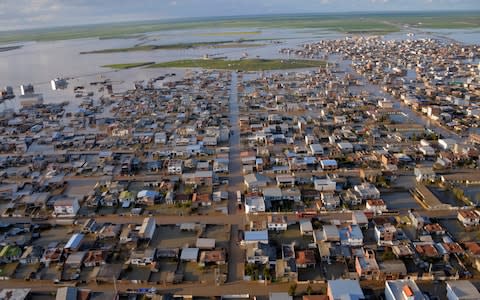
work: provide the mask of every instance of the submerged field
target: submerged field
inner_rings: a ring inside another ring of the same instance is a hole
[[[183,43],[170,44],[160,45],[139,45],[131,47],[125,48],[117,48],[97,50],[85,52],[80,52],[80,54],[101,54],[110,53],[129,52],[144,51],[167,50],[173,50],[188,49],[204,47],[219,48],[228,48],[251,47],[256,47],[263,46],[266,44],[258,43],[251,43],[258,40],[238,40],[236,41],[217,41],[205,42]]]
[[[153,63],[155,62],[141,62],[137,63],[131,63],[119,64],[115,64],[105,65],[101,67],[116,69],[120,70],[125,69],[129,69],[133,68],[142,67],[155,64]]]
[[[204,33],[198,35],[224,36],[229,35],[246,35],[259,34],[262,28],[304,29],[306,28],[323,29],[346,33],[388,33],[398,31],[405,25],[414,26],[421,28],[442,28],[446,29],[469,28],[475,28],[480,27],[480,12],[444,12],[440,13],[426,12],[413,14],[401,13],[333,15],[319,14],[265,16],[249,17],[236,17],[209,19],[137,22],[93,25],[30,30],[0,32],[0,43],[6,43],[22,41],[46,41],[85,38],[130,38],[135,35],[158,31],[173,30],[181,30],[231,28],[250,29],[246,31],[232,31]]]
[[[150,65],[149,68],[193,68],[216,69],[234,70],[253,71],[273,70],[290,69],[308,68],[321,67],[325,66],[325,62],[316,60],[292,60],[270,59],[255,59],[233,60],[214,59],[208,60],[200,60],[182,60],[160,63]]]

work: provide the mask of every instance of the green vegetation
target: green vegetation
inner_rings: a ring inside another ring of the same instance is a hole
[[[105,65],[101,67],[116,69],[120,70],[123,69],[127,69],[141,67],[154,64],[154,62],[141,62],[137,63],[131,63],[119,64],[115,64]]]
[[[80,54],[103,54],[107,53],[130,52],[143,51],[166,50],[170,50],[187,49],[203,47],[227,48],[250,47],[256,47],[266,45],[262,44],[248,43],[256,40],[243,40],[241,39],[237,41],[219,41],[205,42],[183,43],[170,44],[160,45],[139,45],[131,47],[125,48],[117,48],[97,50],[85,52],[80,52]]]
[[[382,255],[381,257],[383,261],[393,260],[397,259],[396,258],[395,254],[391,251],[385,251]]]
[[[289,287],[288,291],[288,295],[290,296],[294,296],[296,295],[297,285],[296,283],[292,283]]]
[[[217,59],[198,59],[196,60],[182,60],[160,63],[150,65],[149,68],[197,68],[214,69],[235,70],[252,71],[275,70],[290,69],[325,67],[325,62],[316,60],[300,60],[262,59],[229,60]]]
[[[151,32],[170,30],[204,29],[215,28],[279,28],[302,29],[323,29],[349,33],[386,33],[398,31],[402,25],[408,25],[424,28],[451,29],[480,27],[480,12],[427,12],[425,13],[403,13],[327,15],[321,14],[269,16],[206,19],[186,21],[182,20],[113,23],[96,25],[51,28],[45,29],[10,31],[0,32],[0,43],[6,43],[22,41],[46,41],[85,38],[131,38],[136,35]],[[226,31],[226,32],[198,34],[215,36],[226,35],[257,34],[257,31]]]

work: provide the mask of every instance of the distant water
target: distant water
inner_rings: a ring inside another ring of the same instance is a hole
[[[239,35],[221,35],[222,32],[240,31],[245,32],[258,31],[258,28],[244,28],[228,29],[221,28],[217,29],[176,30],[147,33],[147,40],[131,39],[113,39],[101,40],[92,38],[74,40],[24,43],[24,47],[19,49],[0,53],[0,87],[9,85],[14,87],[15,93],[19,95],[19,85],[26,83],[32,83],[35,87],[35,92],[44,94],[45,102],[77,101],[72,90],[74,85],[84,85],[101,78],[114,78],[114,89],[132,88],[134,80],[144,80],[166,72],[158,69],[140,69],[116,71],[101,67],[102,65],[124,63],[152,61],[161,62],[183,59],[193,59],[200,58],[207,53],[211,56],[225,56],[231,59],[238,59],[246,54],[251,58],[259,57],[264,58],[288,58],[288,56],[278,53],[281,48],[294,48],[306,43],[313,42],[323,39],[331,39],[344,38],[344,34],[322,30],[310,29],[306,30],[284,29],[261,29],[261,34]],[[205,48],[174,50],[169,50],[79,55],[80,52],[114,48],[122,48],[131,47],[139,43],[148,44],[166,44],[217,41],[237,40],[241,38],[246,39],[260,39],[259,43],[267,45],[261,47],[249,48]],[[442,35],[455,38],[464,43],[480,43],[480,30],[435,30],[435,35]],[[57,77],[71,77],[69,88],[63,91],[51,91],[49,81]],[[9,108],[18,109],[18,101],[14,99],[0,104],[0,111]],[[406,32],[386,35],[385,39],[396,39],[407,38]],[[210,36],[209,33],[218,33]],[[272,40],[282,42],[277,43]]]

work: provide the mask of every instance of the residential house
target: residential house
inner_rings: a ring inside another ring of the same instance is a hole
[[[415,167],[414,169],[414,173],[415,177],[418,182],[426,181],[428,182],[432,182],[436,180],[436,174],[431,167]]]
[[[267,186],[269,180],[264,176],[260,174],[256,173],[252,173],[244,176],[244,182],[247,187],[248,190],[253,191],[258,191],[258,190]]]
[[[129,224],[125,226],[124,226],[120,235],[119,242],[120,240],[120,244],[135,243],[137,242],[139,237],[138,235],[138,231],[135,231],[135,225],[133,224]]]
[[[382,246],[393,246],[393,245],[398,243],[397,240],[397,228],[393,225],[389,223],[386,223],[382,224],[376,224],[374,228],[375,238],[377,242],[377,245]]]
[[[363,246],[363,234],[359,226],[357,225],[353,225],[353,224],[346,227],[343,227],[340,231],[340,239],[341,245],[345,245],[353,247],[359,247]]]
[[[267,222],[268,230],[279,231],[286,231],[287,229],[288,224],[287,221],[287,217],[284,215],[268,215],[267,218]]]
[[[375,213],[376,214],[380,214],[386,211],[387,211],[387,207],[385,201],[381,199],[368,199],[366,202],[366,208],[367,210]]]
[[[322,205],[323,208],[327,210],[334,210],[340,207],[341,201],[340,202],[340,197],[336,195],[332,192],[321,192],[320,196]]]
[[[184,247],[181,252],[180,259],[181,261],[196,262],[197,262],[199,254],[199,248],[192,248]]]
[[[321,169],[326,171],[329,170],[335,170],[338,168],[338,164],[336,160],[330,159],[326,159],[328,160],[320,160],[320,167],[323,168]]]
[[[378,279],[380,274],[380,270],[378,264],[376,260],[374,250],[366,249],[361,252],[359,256],[356,256],[355,263],[355,268],[358,275],[361,279],[373,280]]]
[[[407,277],[407,269],[405,264],[402,260],[398,259],[394,259],[396,260],[385,260],[379,263],[380,272],[380,276],[379,280],[393,280],[405,278],[406,275]]]
[[[337,226],[335,225],[324,225],[323,228],[323,237],[325,241],[332,242],[340,242],[340,233]]]
[[[314,181],[314,186],[315,190],[322,192],[334,192],[336,189],[336,182],[330,179],[330,178],[327,174],[325,177],[321,178],[315,178]]]
[[[88,251],[83,261],[83,265],[86,267],[93,267],[100,266],[106,264],[106,252],[105,252],[101,250],[91,250],[89,251]]]
[[[148,248],[144,250],[143,251],[135,250],[131,252],[130,259],[130,263],[134,265],[139,265],[143,266],[148,265],[154,263],[155,258],[156,250],[155,248]]]
[[[385,283],[385,299],[388,300],[427,300],[427,299],[419,288],[414,280],[408,279],[404,279],[400,280],[387,280]]]
[[[158,196],[159,196],[158,192],[150,190],[142,190],[137,193],[137,199],[136,201],[138,204],[150,206],[154,205]]]
[[[419,256],[423,258],[436,258],[440,257],[440,254],[436,248],[432,243],[415,243],[415,249]]]
[[[455,281],[446,281],[447,299],[450,300],[469,300],[480,299],[480,293],[470,280],[457,280]]]
[[[120,224],[104,224],[100,230],[98,231],[97,236],[100,239],[113,239],[117,238],[121,231],[122,225]]]
[[[54,202],[54,215],[58,217],[75,217],[79,211],[80,207],[79,203],[77,199],[65,199],[61,200],[58,200]]]
[[[359,195],[361,199],[365,200],[370,199],[379,199],[380,197],[380,193],[379,191],[373,184],[369,183],[362,183],[362,184],[354,186],[354,191]]]
[[[246,259],[247,263],[256,264],[269,265],[274,263],[276,259],[276,249],[265,243],[257,242],[255,243],[251,243],[246,245]]]
[[[268,236],[268,230],[265,230],[261,231],[245,231],[244,234],[244,238],[242,242],[242,244],[249,245],[247,244],[257,243],[261,243],[268,244],[269,239]]]
[[[328,280],[327,285],[327,294],[330,300],[361,300],[366,298],[361,288],[358,280],[340,279],[334,280]]]
[[[424,225],[424,229],[428,234],[432,235],[436,235],[441,236],[445,234],[446,232],[446,231],[440,224],[436,223],[431,223],[433,224],[428,224]]]
[[[480,213],[477,212],[479,211],[473,210],[459,210],[457,214],[457,219],[466,227],[472,227],[480,225]]]
[[[78,251],[82,244],[84,237],[85,237],[84,234],[78,233],[74,233],[76,234],[73,234],[66,244],[65,243],[64,250],[67,252],[73,252]]]
[[[265,202],[263,197],[259,195],[253,194],[247,194],[245,197],[245,212],[246,214],[260,212],[265,212]]]
[[[196,247],[200,249],[201,250],[213,250],[215,247],[215,239],[209,238],[197,238],[196,243]]]
[[[309,235],[309,236],[313,235],[313,226],[310,220],[302,220],[298,223],[300,223],[300,231],[302,235]]]
[[[226,264],[226,253],[225,249],[217,249],[219,250],[215,250],[201,251],[200,256],[200,258],[198,264],[199,266],[214,265],[222,265]]]
[[[304,250],[300,251],[296,251],[296,267],[299,268],[315,268],[316,263],[315,254],[313,250]]]
[[[156,223],[155,218],[151,217],[148,217],[144,219],[140,229],[139,232],[139,237],[143,239],[152,239],[153,236],[155,232],[156,227]]]

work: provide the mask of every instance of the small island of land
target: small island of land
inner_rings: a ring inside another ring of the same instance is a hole
[[[24,46],[20,45],[18,46],[10,46],[0,47],[0,52],[3,52],[15,50],[19,49],[23,47]]]
[[[193,68],[216,69],[232,70],[255,71],[271,70],[292,69],[308,68],[325,67],[325,61],[313,60],[297,60],[291,59],[287,60],[279,59],[249,59],[235,60],[213,59],[195,59],[193,60],[180,60],[153,64],[148,67],[151,68]]]
[[[207,48],[227,48],[258,47],[263,46],[266,44],[258,43],[251,43],[258,40],[245,40],[241,39],[236,41],[220,41],[204,42],[182,43],[159,45],[137,45],[132,47],[122,48],[116,48],[97,50],[85,52],[80,52],[80,54],[103,54],[110,53],[129,52],[144,51],[167,50],[171,50],[188,49],[204,47]]]
[[[155,63],[153,62],[140,62],[138,63],[134,63],[116,64],[111,64],[102,66],[102,67],[116,69],[118,70],[135,68],[139,67],[143,67],[148,65],[152,65]]]

